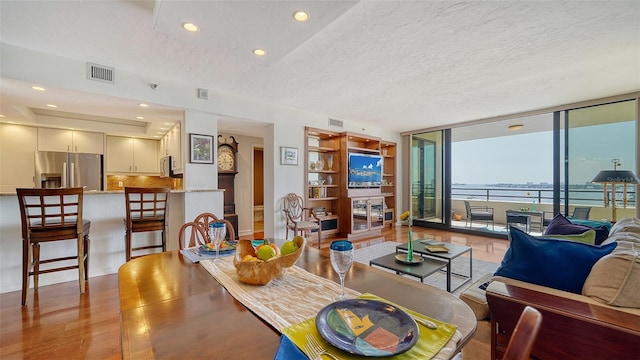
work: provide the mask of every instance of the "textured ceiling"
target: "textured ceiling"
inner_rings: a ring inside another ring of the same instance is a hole
[[[339,119],[379,125],[397,131],[425,128],[537,109],[640,90],[640,1],[351,1],[162,1],[1,1],[1,42],[79,60],[97,62],[162,81],[171,81],[273,104],[301,109]],[[311,12],[311,19],[305,24],[294,23],[290,15],[299,8]],[[195,34],[186,33],[179,25],[186,20],[200,25],[201,31]],[[267,56],[259,59],[250,53],[256,47],[267,48]],[[104,108],[103,117],[122,117]]]

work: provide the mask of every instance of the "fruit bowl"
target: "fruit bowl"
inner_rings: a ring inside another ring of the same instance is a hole
[[[233,261],[237,271],[238,277],[240,282],[253,285],[267,285],[272,279],[280,277],[285,274],[286,268],[293,266],[299,258],[304,248],[306,241],[304,238],[298,236],[291,240],[297,244],[299,248],[295,251],[286,255],[277,256],[266,261],[259,260],[257,261],[241,261],[248,255],[257,256],[256,251],[251,240],[239,240],[236,246],[236,253],[234,256]]]

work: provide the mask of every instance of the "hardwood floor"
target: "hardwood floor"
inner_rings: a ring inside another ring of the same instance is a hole
[[[90,278],[85,295],[79,296],[78,282],[74,281],[40,287],[37,293],[30,291],[28,305],[23,308],[20,304],[20,291],[0,294],[0,358],[4,360],[11,359],[121,359],[120,344],[119,304],[117,274]],[[500,262],[508,246],[508,241],[478,236],[454,233],[445,231],[413,227],[413,239],[432,238],[441,241],[472,246],[474,258],[492,262]],[[357,249],[385,241],[407,242],[407,226],[384,230],[382,237],[354,241]],[[321,251],[327,252],[330,238],[322,242]],[[263,233],[257,233],[252,236],[243,238],[262,238]],[[308,245],[315,246],[313,241]]]

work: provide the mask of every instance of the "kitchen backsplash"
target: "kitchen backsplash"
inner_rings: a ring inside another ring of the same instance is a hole
[[[107,175],[107,186],[106,190],[124,190],[124,187],[128,186],[133,187],[153,187],[170,186],[174,190],[178,190],[182,189],[182,178],[168,178],[156,176],[134,176],[112,175]]]

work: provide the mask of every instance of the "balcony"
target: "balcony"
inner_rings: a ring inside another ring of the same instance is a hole
[[[506,211],[511,210],[532,210],[544,213],[544,219],[551,219],[553,215],[553,190],[548,187],[531,186],[533,187],[495,186],[474,187],[453,185],[452,190],[452,213],[462,215],[460,220],[452,219],[452,228],[469,228],[469,224],[465,222],[466,213],[464,201],[469,201],[471,206],[487,206],[494,209],[495,233],[506,233]],[[611,201],[611,192],[608,193],[608,206],[604,207],[604,197],[602,187],[595,185],[569,187],[569,216],[576,206],[591,206],[589,220],[610,220],[612,216]],[[617,218],[635,217],[636,197],[635,186],[627,186],[626,197],[623,196],[623,190],[620,185],[616,193]],[[530,234],[541,234],[540,217],[533,215],[531,219]],[[490,225],[487,229],[486,222],[478,221],[473,223],[473,229],[492,231]],[[433,196],[426,195],[423,204],[427,205],[436,203]],[[414,214],[417,214],[417,200],[414,196]],[[434,194],[430,189],[425,189],[424,194]],[[416,220],[420,219],[416,215]]]

